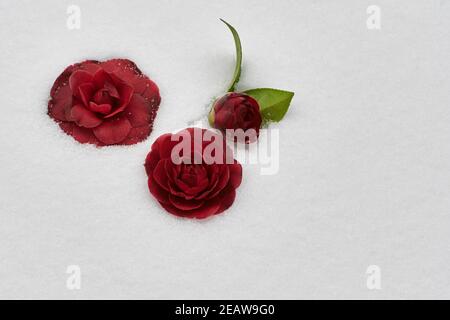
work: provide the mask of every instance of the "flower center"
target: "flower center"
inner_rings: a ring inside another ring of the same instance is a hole
[[[199,181],[203,180],[206,176],[207,174],[205,169],[202,165],[194,164],[184,164],[181,169],[180,175],[180,179],[185,183],[190,186],[194,186],[198,184]]]
[[[97,104],[108,104],[112,105],[113,100],[109,93],[107,89],[100,89],[95,93],[93,97],[93,101]]]

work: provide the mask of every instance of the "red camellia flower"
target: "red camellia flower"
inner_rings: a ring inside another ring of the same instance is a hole
[[[261,126],[262,120],[258,103],[254,98],[246,94],[233,92],[225,95],[215,102],[210,114],[210,121],[212,126],[223,131],[230,129],[236,130],[239,129],[248,134],[244,136],[239,136],[238,132],[234,133],[235,141],[248,143],[256,141],[259,135],[259,130]]]
[[[72,136],[81,143],[90,143],[99,146],[118,144],[123,145],[134,144],[143,140],[150,134],[160,101],[159,90],[155,83],[143,74],[132,61],[124,59],[114,59],[102,62],[90,60],[68,66],[56,80],[50,92],[51,99],[48,104],[48,115],[55,120],[66,133]]]
[[[209,130],[197,128],[188,128],[176,134],[165,134],[161,136],[154,142],[145,162],[145,167],[148,177],[148,186],[151,193],[168,212],[181,217],[202,219],[222,212],[231,206],[234,201],[236,193],[235,189],[240,185],[242,177],[242,166],[233,158],[231,150],[227,147],[222,135]],[[179,150],[180,145],[186,141],[180,142],[180,137],[187,140],[187,148]],[[220,146],[215,149],[211,147]],[[211,156],[216,160],[213,162]]]

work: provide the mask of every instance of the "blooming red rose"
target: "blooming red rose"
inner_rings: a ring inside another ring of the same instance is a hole
[[[72,136],[81,143],[90,143],[99,146],[118,144],[123,145],[135,144],[147,138],[150,133],[160,102],[159,90],[155,83],[142,73],[132,61],[124,59],[114,59],[102,62],[90,60],[68,66],[56,80],[50,92],[51,99],[48,104],[48,115],[55,120],[66,133]]]
[[[231,129],[235,130],[240,129],[247,135],[240,136],[238,131],[234,133],[234,139],[239,142],[243,142],[247,143],[256,141],[259,135],[259,131],[262,121],[259,104],[254,98],[246,94],[233,92],[225,95],[215,102],[210,114],[210,122],[214,127],[223,131],[227,129]]]
[[[236,189],[240,184],[242,179],[242,166],[233,158],[231,150],[227,147],[222,135],[209,130],[197,128],[188,128],[176,134],[165,134],[161,136],[154,142],[145,162],[145,167],[148,177],[148,186],[151,193],[168,212],[181,217],[202,219],[222,212],[231,206],[235,199]],[[178,151],[181,142],[179,138],[188,139],[189,148]],[[212,148],[213,144],[221,146],[222,150]],[[211,161],[211,155],[215,156],[215,161]]]

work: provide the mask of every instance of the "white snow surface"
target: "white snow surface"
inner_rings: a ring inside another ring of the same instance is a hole
[[[0,1],[0,298],[74,299],[91,298],[215,299],[450,298],[450,58],[450,1],[375,1],[236,1],[103,1]],[[245,54],[240,88],[273,87],[296,92],[290,110],[282,122],[271,126],[280,130],[280,171],[274,175],[260,175],[259,165],[244,165],[244,177],[233,206],[225,213],[205,221],[182,220],[166,213],[149,194],[143,163],[153,141],[162,133],[174,131],[203,116],[210,100],[224,91],[234,69],[234,45],[230,31],[218,19],[223,18],[239,30]],[[132,59],[160,88],[162,101],[151,136],[137,146],[100,148],[80,144],[65,134],[46,114],[50,87],[67,65],[87,59],[104,60],[117,57]],[[373,3],[381,7],[381,30],[366,29],[366,8]],[[81,7],[81,30],[68,30],[66,9],[71,3]],[[81,290],[69,290],[66,285],[68,265],[81,267]],[[373,264],[381,269],[381,290],[368,290],[366,269]]]

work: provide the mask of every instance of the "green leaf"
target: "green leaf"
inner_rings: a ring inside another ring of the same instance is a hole
[[[222,22],[226,24],[232,33],[234,39],[236,50],[236,63],[234,72],[232,80],[229,86],[227,92],[231,92],[235,91],[235,87],[239,80],[241,72],[242,56],[242,48],[240,39],[238,34],[234,27],[232,26],[224,20],[220,19]]]
[[[283,119],[284,116],[288,110],[291,101],[295,93],[292,92],[269,88],[258,88],[256,89],[251,89],[243,92],[254,98],[258,103],[260,107],[260,111],[262,116],[265,121],[273,121],[277,122]]]

